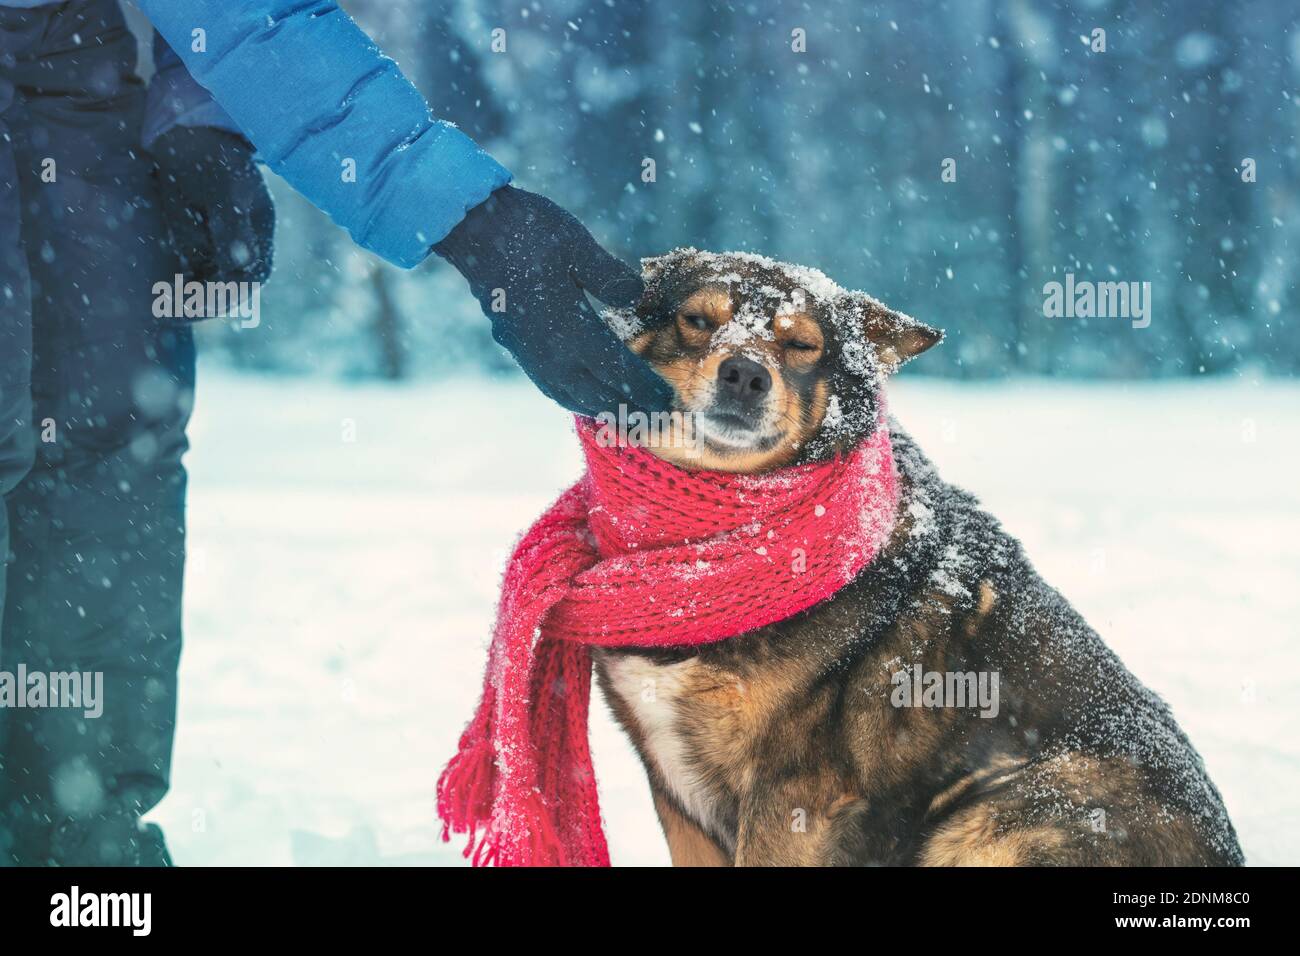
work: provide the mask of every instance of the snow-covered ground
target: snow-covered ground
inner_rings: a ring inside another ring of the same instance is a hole
[[[192,433],[187,629],[172,793],[156,811],[179,864],[460,864],[459,845],[440,844],[433,811],[433,783],[476,699],[501,568],[513,539],[578,472],[579,458],[567,418],[524,383],[478,380],[394,388],[240,376],[204,367]],[[893,408],[948,477],[976,492],[1024,543],[1043,575],[1070,598],[1138,676],[1170,702],[1222,791],[1251,863],[1300,864],[1300,708],[1295,682],[1300,656],[1300,386],[1287,384],[1069,385],[1039,382],[971,386],[907,380],[893,388]],[[597,769],[615,864],[667,862],[639,764],[599,704],[592,722]]]

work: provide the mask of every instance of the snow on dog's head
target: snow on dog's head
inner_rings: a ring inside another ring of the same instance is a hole
[[[748,253],[710,253],[684,248],[641,261],[647,291],[634,311],[606,312],[607,318],[632,349],[645,358],[675,388],[676,410],[692,416],[696,440],[687,454],[672,445],[652,450],[687,467],[758,473],[795,462],[822,458],[867,436],[875,426],[884,378],[895,369],[941,340],[942,333],[886,306],[865,293],[845,290],[820,271]]]

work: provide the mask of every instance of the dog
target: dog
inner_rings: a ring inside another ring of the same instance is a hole
[[[641,757],[674,865],[1119,865],[1241,865],[1244,858],[1219,794],[1167,706],[1133,677],[1073,608],[1038,576],[1019,545],[969,494],[945,483],[909,437],[895,424],[879,425],[886,377],[939,342],[943,334],[860,293],[845,292],[821,273],[743,253],[713,255],[686,248],[643,263],[647,293],[615,326],[628,344],[673,386],[676,411],[695,416],[695,441],[649,449],[680,466],[754,474],[826,458],[856,445],[876,427],[889,427],[901,489],[897,524],[876,560],[833,598],[785,621],[712,644],[680,649],[603,649],[596,653],[596,675],[609,706]]]

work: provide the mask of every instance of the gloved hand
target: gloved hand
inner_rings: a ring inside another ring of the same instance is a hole
[[[493,326],[493,338],[510,351],[531,380],[552,400],[579,414],[593,416],[604,410],[617,414],[620,403],[644,411],[668,410],[673,395],[666,382],[624,345],[588,302],[584,290],[612,307],[630,307],[639,300],[644,286],[638,274],[601,248],[581,223],[547,198],[508,186],[496,190],[432,249],[462,272]],[[504,292],[504,311],[493,311],[496,289]]]
[[[126,866],[141,867],[169,867],[173,865],[160,828],[155,824],[142,822],[134,813],[115,805],[103,811],[85,818],[63,820],[52,830],[48,857],[58,866],[71,867]]]
[[[176,126],[159,136],[151,146],[166,220],[186,278],[201,281],[265,281],[271,272],[275,218],[274,205],[261,173],[253,161],[254,149],[242,136],[216,128]]]

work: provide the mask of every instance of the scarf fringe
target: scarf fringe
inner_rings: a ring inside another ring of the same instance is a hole
[[[540,794],[535,791],[527,795],[515,806],[491,808],[491,780],[493,772],[489,746],[478,746],[453,758],[438,781],[438,812],[443,821],[442,840],[449,843],[452,834],[466,834],[467,842],[462,854],[475,867],[498,866],[567,866],[568,862],[562,841],[552,821],[553,815]]]
[[[482,848],[483,833],[492,811],[492,800],[496,773],[490,738],[484,733],[474,734],[480,721],[476,720],[464,733],[458,752],[449,762],[438,779],[436,790],[438,815],[443,821],[442,842],[450,842],[452,834],[466,834],[469,839],[462,855],[476,860]]]
[[[553,823],[553,814],[540,793],[534,790],[523,797],[519,803],[502,813],[494,823],[489,837],[494,849],[494,866],[554,867],[567,865],[567,859],[561,839]]]

